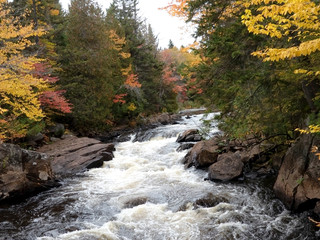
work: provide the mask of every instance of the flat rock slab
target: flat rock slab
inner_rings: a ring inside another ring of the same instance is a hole
[[[94,139],[85,137],[79,138],[72,136],[57,142],[41,147],[38,151],[52,156],[53,158],[51,163],[53,172],[58,176],[63,177],[81,172],[91,168],[101,167],[104,161],[111,160],[109,156],[113,157],[112,153],[115,149],[113,144],[109,143],[109,144],[100,142],[99,140]]]

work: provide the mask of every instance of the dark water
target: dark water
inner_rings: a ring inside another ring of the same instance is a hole
[[[22,203],[10,206],[0,205],[0,239],[40,239],[44,240],[59,239],[77,240],[106,239],[148,239],[152,240],[169,239],[239,239],[243,240],[252,239],[309,239],[317,239],[320,235],[316,232],[313,224],[308,221],[308,213],[298,214],[292,214],[284,208],[283,204],[275,198],[268,185],[266,180],[237,183],[217,183],[205,181],[206,173],[200,170],[191,169],[185,170],[180,162],[186,152],[175,152],[178,145],[175,140],[178,133],[190,128],[201,127],[200,122],[201,114],[182,121],[178,125],[163,126],[145,133],[145,141],[139,142],[130,141],[117,144],[114,160],[107,162],[103,168],[91,170],[85,174],[65,180],[59,188],[53,189],[26,200]]]

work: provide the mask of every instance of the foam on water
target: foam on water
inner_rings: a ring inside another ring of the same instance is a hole
[[[32,218],[30,216],[19,233],[12,231],[17,240],[21,236],[26,236],[26,239],[55,240],[135,239],[139,240],[202,239],[243,239],[315,239],[314,233],[306,228],[308,224],[305,216],[291,215],[279,201],[274,198],[270,190],[260,187],[259,183],[216,183],[204,180],[207,172],[201,170],[187,169],[181,164],[181,160],[188,151],[178,152],[174,150],[180,145],[175,142],[177,134],[191,128],[196,128],[201,125],[200,120],[204,115],[198,115],[188,119],[183,119],[179,124],[159,127],[151,132],[146,141],[138,142],[131,141],[120,143],[116,146],[115,156],[113,160],[104,164],[103,168],[93,169],[87,172],[84,177],[70,179],[60,188],[41,194],[37,197],[30,199],[27,204],[10,209],[16,211],[28,208],[32,209]],[[212,134],[218,133],[218,129],[213,129]]]

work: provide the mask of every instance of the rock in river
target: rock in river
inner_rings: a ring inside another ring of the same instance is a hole
[[[226,153],[225,157],[220,157],[224,155],[219,156],[220,160],[209,167],[209,173],[208,175],[210,180],[215,180],[228,181],[234,179],[238,177],[242,174],[244,165],[242,161],[241,160],[241,156],[239,152],[238,152],[228,155]]]
[[[199,142],[193,146],[193,147],[184,158],[183,162],[187,168],[193,166],[197,168],[202,168],[207,167],[216,162],[219,154],[219,147],[217,144],[215,139],[211,139],[213,140],[208,140]]]
[[[197,142],[202,140],[202,138],[200,134],[199,135],[199,130],[195,129],[192,129],[188,130],[179,135],[176,141],[177,142],[181,143],[182,142]]]
[[[72,175],[76,173],[84,171],[91,168],[101,167],[104,161],[108,161],[112,159],[113,155],[112,153],[115,149],[114,144],[108,143],[103,143],[98,140],[90,138],[85,137],[79,138],[72,136],[59,141],[42,147],[37,151],[48,154],[53,156],[52,164],[52,168],[54,173],[59,176],[67,176]]]

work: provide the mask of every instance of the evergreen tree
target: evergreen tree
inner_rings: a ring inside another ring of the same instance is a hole
[[[151,26],[144,23],[139,16],[138,4],[138,0],[131,0],[127,1],[121,0],[114,0],[113,4],[116,8],[117,13],[116,15],[124,30],[128,48],[131,55],[132,65],[134,73],[137,74],[139,81],[142,85],[137,104],[148,114],[168,110],[173,111],[176,107],[167,108],[166,103],[168,96],[159,96],[160,89],[162,88],[162,77],[163,63],[160,61],[157,43],[157,39],[152,30]]]
[[[170,39],[169,41],[168,48],[171,49],[174,47],[173,41]]]
[[[74,128],[83,133],[89,133],[94,131],[106,129],[107,125],[107,121],[112,116],[110,111],[114,94],[114,85],[117,85],[114,81],[112,67],[117,64],[113,58],[111,48],[112,46],[105,23],[105,17],[101,9],[91,0],[72,0],[70,5],[66,30],[66,46],[61,61],[63,72],[61,81],[62,85],[67,91],[67,95],[74,107],[70,122]]]

